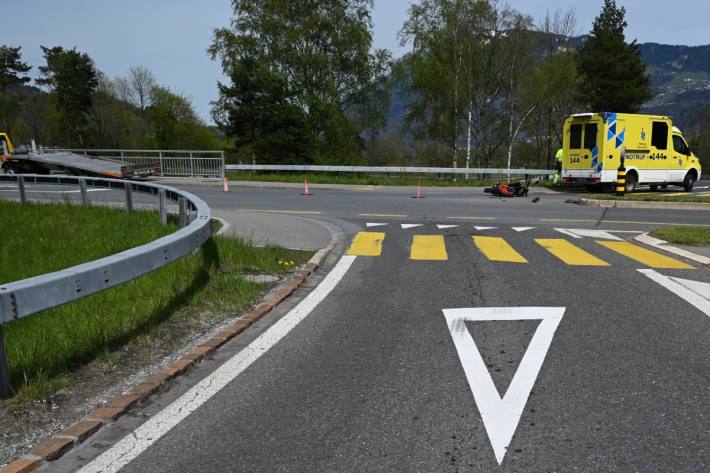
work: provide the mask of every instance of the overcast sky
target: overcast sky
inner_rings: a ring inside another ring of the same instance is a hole
[[[0,28],[0,44],[22,47],[25,61],[35,67],[44,64],[39,45],[75,47],[91,56],[99,69],[112,77],[125,74],[130,66],[143,65],[151,69],[160,83],[190,97],[201,117],[209,122],[210,101],[216,98],[216,82],[222,78],[219,66],[210,60],[205,51],[210,42],[213,28],[227,24],[231,13],[231,1],[225,0],[2,0],[2,24]],[[656,0],[618,0],[618,4],[626,7],[628,24],[627,37],[642,42],[693,45],[710,44],[710,31],[707,27],[710,10],[709,0],[686,0],[675,2]],[[373,14],[375,47],[391,49],[398,58],[407,50],[397,42],[397,33],[405,19],[410,0],[376,0]],[[513,7],[539,20],[547,11],[575,9],[579,34],[588,32],[595,17],[601,9],[602,0],[508,0]]]

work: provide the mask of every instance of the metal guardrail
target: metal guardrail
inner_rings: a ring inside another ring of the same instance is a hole
[[[164,176],[203,178],[222,178],[224,174],[224,151],[182,150],[132,150],[110,149],[61,149],[57,151],[67,151],[88,156],[94,156],[129,164],[160,164],[160,171],[157,175]]]
[[[225,166],[226,171],[286,171],[321,172],[366,173],[421,174],[490,175],[511,175],[550,176],[555,174],[556,170],[532,169],[483,168],[455,168],[433,167],[401,167],[343,166],[305,165],[277,165],[255,164],[234,164]]]
[[[211,236],[211,211],[205,202],[192,194],[173,188],[151,183],[87,177],[28,175],[0,175],[0,181],[18,182],[18,195],[22,204],[28,201],[25,183],[41,183],[79,185],[82,204],[89,205],[87,187],[94,187],[124,190],[126,211],[133,212],[133,192],[147,193],[158,197],[161,223],[167,224],[167,200],[178,202],[180,227],[178,231],[147,244],[91,262],[82,264],[66,269],[6,284],[0,284],[0,396],[9,396],[11,391],[8,367],[2,334],[2,325],[60,305],[81,299],[90,295],[124,283],[160,268],[199,248]]]

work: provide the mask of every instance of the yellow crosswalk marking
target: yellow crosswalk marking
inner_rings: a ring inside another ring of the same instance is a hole
[[[587,252],[565,239],[536,239],[535,241],[545,249],[568,265],[575,266],[609,266],[609,264]]]
[[[528,261],[502,238],[498,237],[472,236],[474,242],[480,251],[490,260],[494,261],[520,263],[528,263]]]
[[[617,253],[635,260],[652,268],[657,269],[695,269],[693,266],[655,252],[634,244],[626,242],[603,241],[597,240],[597,243]]]
[[[359,232],[354,238],[347,254],[353,256],[380,256],[382,251],[382,244],[386,234],[382,232]]]
[[[413,260],[432,260],[439,261],[448,260],[448,258],[443,235],[415,235],[413,238],[413,242],[411,247],[410,258]]]

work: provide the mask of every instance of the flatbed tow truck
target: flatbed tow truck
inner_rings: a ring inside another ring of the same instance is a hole
[[[53,172],[63,173],[71,175],[110,177],[111,178],[126,179],[149,176],[160,171],[159,162],[151,164],[129,164],[109,159],[67,152],[37,150],[33,145],[32,149],[24,147],[15,149],[7,133],[0,132],[0,168],[7,174],[18,174],[22,173],[35,174],[49,174]]]

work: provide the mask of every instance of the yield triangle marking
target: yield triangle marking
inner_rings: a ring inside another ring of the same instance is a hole
[[[459,227],[459,225],[437,225],[437,228],[440,229],[448,229],[455,228]]]
[[[565,312],[565,307],[511,307],[509,308],[464,308],[443,310],[448,326],[472,393],[479,410],[498,464],[501,464],[517,427],[531,391],[557,328]],[[501,398],[477,346],[466,325],[470,321],[514,321],[517,320],[541,320],[531,340],[505,395]]]
[[[560,228],[554,228],[554,230],[561,233],[576,239],[581,239],[582,237],[566,229]]]
[[[473,227],[478,231],[489,230],[497,229],[497,227],[478,226],[477,226]]]
[[[536,227],[511,227],[517,232],[522,232],[534,229]]]
[[[370,228],[371,227],[377,227],[386,226],[389,224],[387,223],[366,223],[366,227]]]
[[[647,269],[640,269],[639,272],[645,275],[681,298],[703,312],[710,317],[710,284],[703,282],[672,277],[665,276],[653,270]]]
[[[576,229],[569,229],[569,233],[570,232],[580,237],[587,237],[591,238],[612,240],[619,241],[623,241],[622,239],[606,231],[602,230]]]
[[[407,229],[419,227],[423,226],[423,224],[401,224],[401,228],[403,229]]]

